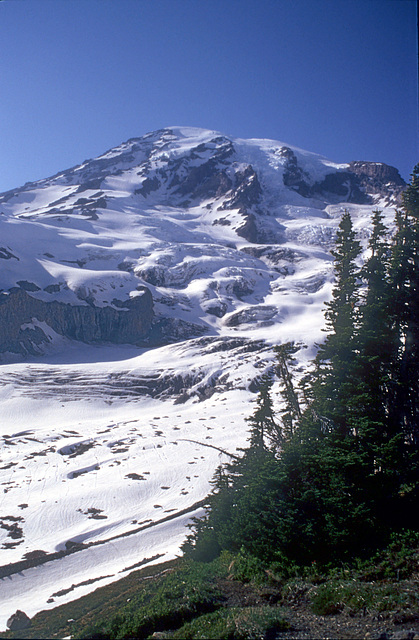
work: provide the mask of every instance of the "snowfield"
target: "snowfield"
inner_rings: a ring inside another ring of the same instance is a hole
[[[200,514],[215,468],[247,443],[247,417],[251,414],[259,377],[274,366],[273,346],[291,340],[300,344],[296,374],[302,374],[322,337],[324,303],[330,296],[334,274],[331,250],[342,212],[348,208],[365,247],[372,211],[381,208],[391,228],[395,204],[388,195],[376,192],[363,204],[314,189],[330,174],[348,170],[314,154],[270,140],[231,140],[214,131],[174,127],[128,141],[100,157],[49,178],[0,195],[0,288],[4,299],[21,289],[36,300],[97,308],[110,307],[124,314],[123,302],[144,295],[144,286],[152,293],[154,313],[151,337],[134,344],[85,344],[58,333],[44,320],[28,316],[20,328],[27,335],[43,335],[44,342],[1,354],[0,386],[0,628],[5,630],[7,618],[19,608],[30,615],[77,598],[126,574],[136,567],[177,557],[192,517]]]

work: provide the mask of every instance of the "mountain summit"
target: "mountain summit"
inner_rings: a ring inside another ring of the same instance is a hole
[[[337,219],[348,206],[363,227],[372,205],[388,208],[396,204],[405,184],[397,170],[384,164],[365,162],[333,163],[320,156],[276,141],[233,139],[214,131],[173,126],[131,140],[92,160],[48,178],[0,195],[1,258],[3,262],[0,278],[0,351],[23,357],[42,353],[61,338],[89,343],[126,343],[151,346],[194,336],[235,333],[282,322],[285,308],[292,314],[292,305],[284,304],[284,296],[298,293],[303,296],[296,306],[304,306],[308,296],[319,292],[324,299],[330,259],[326,253],[333,241]]]

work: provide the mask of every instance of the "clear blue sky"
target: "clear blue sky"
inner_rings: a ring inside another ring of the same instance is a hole
[[[48,176],[100,154],[127,139],[170,125],[186,125],[214,129],[236,137],[272,138],[313,151],[339,162],[354,160],[382,161],[396,166],[407,180],[415,163],[419,161],[418,136],[416,1],[408,0],[5,0],[0,2],[0,192]]]

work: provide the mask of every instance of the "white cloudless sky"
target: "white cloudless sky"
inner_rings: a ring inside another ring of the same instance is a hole
[[[384,162],[397,167],[406,180],[419,159],[418,142],[417,16],[415,0],[5,0],[0,3],[0,147],[1,153],[0,192],[50,175],[98,155],[128,139],[161,128],[176,125],[210,128],[238,138],[271,138],[324,155],[334,161],[366,160]]]

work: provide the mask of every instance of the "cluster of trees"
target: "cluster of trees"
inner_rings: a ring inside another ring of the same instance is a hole
[[[357,259],[361,251],[348,211],[342,216],[334,251],[335,285],[325,313],[327,337],[319,349],[310,373],[297,385],[293,382],[292,370],[296,345],[286,344],[276,348],[277,362],[275,374],[280,381],[284,407],[281,412],[274,413],[272,398],[272,376],[263,376],[254,414],[249,418],[250,434],[249,445],[241,455],[216,471],[205,517],[195,520],[183,550],[199,559],[211,559],[223,549],[236,550],[242,549],[263,560],[304,564],[332,562],[369,554],[387,542],[391,533],[404,529],[416,529],[419,504],[419,168],[417,164],[403,198],[403,205],[396,213],[396,230],[391,239],[379,211],[374,212],[367,260],[359,268]]]

